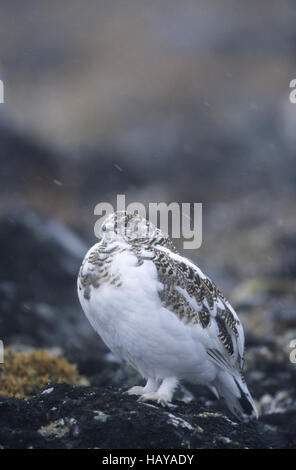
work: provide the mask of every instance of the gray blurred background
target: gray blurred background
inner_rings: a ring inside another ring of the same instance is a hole
[[[296,106],[289,102],[289,83],[296,75],[296,9],[294,0],[218,1],[177,0],[141,1],[80,0],[43,2],[31,0],[24,2],[1,0],[0,29],[0,78],[4,81],[5,103],[0,105],[0,185],[1,245],[0,292],[2,296],[0,328],[5,341],[42,345],[66,344],[67,323],[60,337],[56,335],[67,315],[71,320],[80,318],[87,335],[91,335],[76,299],[75,276],[85,250],[94,242],[93,227],[97,218],[93,213],[95,204],[104,201],[114,203],[117,193],[126,194],[128,202],[203,202],[203,245],[198,251],[184,253],[192,258],[211,276],[239,310],[247,329],[264,336],[290,334],[296,330],[295,300],[296,250],[295,196],[296,192]],[[32,335],[37,319],[45,323],[42,335]]]

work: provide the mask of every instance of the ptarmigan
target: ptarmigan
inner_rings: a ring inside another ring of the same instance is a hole
[[[243,370],[244,358],[244,334],[242,325],[233,309],[212,281],[193,263],[179,254],[170,239],[152,224],[139,216],[122,211],[109,215],[102,227],[104,237],[88,251],[80,269],[78,280],[78,293],[81,305],[89,321],[113,353],[133,366],[147,381],[144,387],[134,386],[127,393],[138,395],[140,400],[154,400],[164,405],[171,401],[178,383],[182,380],[208,386],[217,397],[221,396],[234,415],[240,418],[257,417],[257,411],[244,379]]]

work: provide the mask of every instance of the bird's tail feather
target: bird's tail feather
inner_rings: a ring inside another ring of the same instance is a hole
[[[247,419],[258,418],[258,413],[253,400],[246,384],[242,380],[239,376],[235,377],[227,371],[220,371],[218,374],[216,379],[213,384],[220,396],[224,398],[226,404],[230,410],[237,418],[242,419]]]

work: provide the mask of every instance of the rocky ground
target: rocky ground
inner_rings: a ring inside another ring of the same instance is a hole
[[[173,407],[163,407],[150,403],[140,403],[125,393],[127,386],[138,381],[133,372],[123,366],[112,366],[104,365],[105,375],[98,374],[94,381],[103,385],[77,386],[65,384],[48,384],[43,391],[27,400],[4,396],[0,397],[0,448],[122,448],[162,448],[166,449],[239,448],[295,448],[296,444],[296,398],[295,387],[296,371],[285,362],[268,358],[268,351],[271,356],[273,351],[267,347],[261,348],[261,358],[255,367],[250,369],[249,378],[250,386],[261,414],[258,421],[247,423],[239,422],[202,387],[191,387],[191,391],[183,388],[179,393]],[[100,363],[94,359],[93,363],[88,363],[87,367],[95,366],[100,372]],[[117,385],[104,385],[106,381]],[[256,347],[248,349],[254,353]]]
[[[295,434],[296,410],[285,413],[279,413],[263,416],[258,422],[247,424],[237,422],[214,406],[206,405],[203,396],[198,397],[195,401],[187,404],[177,401],[175,408],[164,408],[147,403],[137,403],[133,397],[126,396],[123,391],[108,387],[75,387],[63,384],[50,387],[28,401],[11,398],[1,398],[0,403],[1,422],[0,441],[2,448],[92,448],[114,449],[137,448],[191,449],[214,448],[274,448],[281,447],[294,448],[296,443]]]

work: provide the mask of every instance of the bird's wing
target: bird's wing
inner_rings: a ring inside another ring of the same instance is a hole
[[[194,263],[162,246],[156,246],[154,250],[155,256],[153,261],[157,269],[159,281],[163,286],[159,293],[162,302],[165,307],[175,313],[183,322],[209,331],[209,343],[208,353],[212,361],[225,370],[237,368],[242,371],[243,367],[244,347],[244,332],[236,313],[229,303],[216,286]]]

